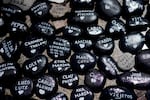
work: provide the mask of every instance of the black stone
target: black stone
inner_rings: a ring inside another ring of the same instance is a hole
[[[114,18],[109,21],[108,22],[106,26],[106,31],[108,35],[115,39],[120,39],[125,33],[126,35],[126,27],[124,22],[118,18]]]
[[[146,33],[145,39],[145,43],[148,47],[149,49],[150,47],[150,31],[149,29]]]
[[[70,4],[71,2],[71,7],[73,10],[77,9],[75,10],[79,9],[77,10],[81,9],[79,10],[83,9],[85,10],[86,9],[92,9],[90,10],[94,9],[94,0],[71,0]]]
[[[145,95],[146,99],[149,100],[150,100],[150,90],[148,90]]]
[[[70,59],[70,63],[73,71],[74,71],[80,74],[84,74],[85,73],[90,69],[94,68],[96,64],[96,59],[95,55],[89,52],[85,51],[80,51],[82,52],[77,52],[72,55]]]
[[[117,84],[122,85],[120,86],[124,86],[130,88],[138,89],[142,90],[145,89],[149,89],[150,87],[150,75],[145,73],[133,71],[132,72],[128,72],[124,73],[117,78]]]
[[[60,86],[61,86],[68,89],[72,89],[78,86],[79,79],[78,74],[77,74],[73,72],[67,72],[62,75],[58,77],[59,82],[58,80]]]
[[[103,88],[105,84],[106,80],[106,78],[102,72],[98,72],[100,71],[96,69],[92,69],[90,70],[86,73],[84,82],[86,86],[90,88],[93,92],[100,92]]]
[[[149,4],[149,0],[143,0],[143,2],[145,5]]]
[[[145,8],[143,2],[143,0],[123,0],[123,16],[126,18],[133,16],[137,16],[135,15],[140,16],[142,15]]]
[[[110,20],[110,18],[116,17],[120,17],[122,9],[122,8],[119,2],[117,1],[119,0],[97,0],[96,5],[96,10],[100,16],[101,17],[106,20]]]
[[[3,99],[4,98],[5,90],[4,86],[0,84],[0,98]]]
[[[5,95],[4,100],[15,100],[13,96],[9,95]]]
[[[93,41],[90,39],[80,38],[75,40],[74,40],[72,44],[72,49],[76,52],[80,51],[81,50],[91,50],[93,46]]]
[[[35,87],[34,86],[36,96],[39,96],[37,97],[44,99],[42,98],[47,98],[51,96],[52,95],[53,95],[57,92],[58,86],[56,80],[56,79],[51,76],[47,75],[42,75],[44,76],[39,77],[36,81],[34,85]]]
[[[18,20],[12,20],[8,25],[8,30],[10,34],[10,36],[14,38],[16,40],[23,40],[28,34],[29,36],[29,30],[27,24],[25,22]]]
[[[53,59],[65,59],[69,57],[71,53],[71,47],[70,42],[66,39],[60,36],[59,38],[59,36],[54,39],[55,40],[49,41],[47,51],[48,56],[49,56]]]
[[[38,55],[30,59],[25,61],[23,64],[23,69],[24,75],[28,77],[33,78],[37,77],[45,73],[46,69],[47,69],[47,65],[48,61],[47,57],[43,55]]]
[[[68,61],[64,60],[54,60],[47,65],[48,66],[48,70],[49,74],[53,74],[54,75],[59,76],[65,73],[66,72],[68,72],[71,68],[70,63]]]
[[[55,30],[54,26],[53,26],[49,23],[47,22],[42,21],[38,22],[32,25],[31,30],[33,34],[45,37],[46,38],[53,38],[55,35]]]
[[[23,11],[20,7],[10,4],[3,4],[1,7],[1,13],[3,14],[4,18],[4,20],[5,18],[8,23],[10,20],[16,19],[20,20],[25,21],[25,15]]]
[[[12,86],[11,92],[13,95],[15,97],[19,99],[26,99],[24,98],[29,99],[31,96],[32,98],[33,92],[33,81],[29,78],[22,78],[18,80],[17,80],[15,84],[14,82],[13,88]]]
[[[31,35],[27,36],[26,38],[22,43],[22,52],[25,56],[31,58],[29,57],[33,57],[39,54],[43,53],[44,49],[45,50],[47,46],[47,39],[46,39],[42,37],[35,36]]]
[[[4,21],[4,17],[0,16],[0,36],[2,36],[6,35],[7,31],[7,24],[5,20]]]
[[[68,99],[67,95],[61,92],[60,92],[58,93],[57,93],[49,98],[45,100],[68,100]]]
[[[124,52],[128,52],[134,54],[135,54],[142,49],[142,48],[144,44],[145,39],[144,35],[139,32],[131,32],[125,35],[120,39],[119,44],[120,49]]]
[[[13,40],[9,37],[5,38],[0,44],[0,54],[4,60],[9,61],[11,60],[16,61],[20,58],[20,52],[21,54],[20,50],[20,46],[18,42],[14,40]]]
[[[99,37],[95,42],[94,45],[94,49],[93,49],[95,54],[98,55],[108,55],[112,54],[112,53],[114,49],[115,43],[114,45],[114,40],[110,37],[104,36]]]
[[[81,85],[79,86],[74,89],[73,90],[71,94],[70,100],[94,100],[94,95],[91,90],[87,87],[83,85]]]
[[[107,87],[103,90],[99,99],[100,100],[119,100],[117,99],[122,100],[137,100],[137,98],[134,92],[134,91],[124,87],[118,86],[109,86]]]
[[[105,56],[100,56],[97,63],[98,64],[98,68],[104,72],[109,79],[113,79],[117,77],[119,75],[118,70],[118,65],[114,59],[110,56],[108,55],[103,55]]]
[[[136,16],[129,18],[126,23],[128,24],[126,24],[127,26],[128,31],[143,31],[147,30],[147,29],[149,25],[149,21],[143,17],[139,16]]]

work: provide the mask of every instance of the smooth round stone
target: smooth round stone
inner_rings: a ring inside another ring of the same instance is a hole
[[[29,11],[29,14],[31,18],[31,21],[34,22],[41,20],[45,20],[48,21],[50,16],[50,15],[49,11],[51,7],[49,6],[47,2],[42,1],[38,1],[34,3],[31,7]]]
[[[136,63],[135,68],[138,69],[140,71],[148,73],[150,72],[150,62],[149,64],[150,56],[150,50],[142,50],[141,52],[137,53],[137,55],[135,57],[135,65]]]
[[[80,26],[76,25],[68,24],[70,25],[65,26],[62,31],[63,32],[63,36],[70,40],[71,41],[75,40],[76,39],[82,35],[83,31],[83,30]]]
[[[12,62],[7,62],[9,61],[2,63],[0,63],[0,83],[6,87],[9,87],[7,88],[12,87],[12,85],[21,75],[20,68],[19,64]]]
[[[76,10],[71,12],[71,16],[70,16],[68,21],[70,22],[68,23],[76,24],[82,27],[84,27],[91,24],[97,24],[98,22],[98,14],[93,10]]]
[[[141,16],[142,15],[145,8],[143,2],[143,0],[123,0],[123,12],[122,12],[125,18],[127,18],[133,16]]]
[[[47,39],[46,39],[42,37],[35,36],[31,35],[27,36],[26,38],[22,43],[22,52],[26,57],[30,58],[42,53],[43,53],[47,46]]]
[[[59,4],[61,4],[65,3],[69,0],[47,0],[47,1]]]
[[[29,35],[29,29],[26,23],[22,21],[18,20],[12,20],[8,25],[8,29],[10,36],[14,38],[16,40],[22,40],[27,36]]]
[[[4,21],[4,17],[0,16],[0,36],[5,36],[7,32],[6,24],[7,26],[7,24],[5,20]]]
[[[47,51],[48,56],[49,56],[53,59],[66,59],[70,56],[71,52],[71,47],[70,42],[66,39],[60,36],[56,37],[54,40],[50,41],[49,40]]]
[[[54,74],[52,75],[60,76],[66,72],[68,72],[71,68],[71,66],[69,62],[65,60],[54,60],[47,65],[48,66],[48,70],[49,74]]]
[[[121,5],[120,4],[117,0],[97,0],[96,5],[96,13],[97,11],[100,16],[101,17],[106,20],[109,20],[114,17],[120,17],[120,16],[122,9]]]
[[[76,88],[78,86],[79,80],[78,74],[75,73],[70,71],[71,72],[67,72],[60,76],[58,78],[59,85],[65,88],[70,89]]]
[[[94,0],[71,0],[70,5],[71,3],[71,7],[73,10],[77,9],[75,10],[79,9],[81,10],[82,9],[94,9]]]
[[[105,29],[109,36],[110,36],[115,39],[120,39],[125,33],[126,35],[126,27],[124,22],[118,18],[114,18],[109,21],[108,22],[106,26],[106,29]]]
[[[93,41],[90,39],[81,38],[74,40],[72,44],[72,49],[76,52],[83,50],[91,50],[93,46]]]
[[[120,49],[124,52],[128,52],[134,54],[135,54],[142,49],[143,45],[144,45],[145,37],[143,36],[144,35],[139,32],[131,32],[125,35],[120,39],[119,44]]]
[[[150,47],[150,30],[149,30],[146,32],[145,41],[146,39],[145,43],[148,47],[149,49]]]
[[[104,36],[100,36],[102,37],[99,37],[96,41],[94,45],[94,49],[93,50],[96,55],[108,55],[112,54],[112,53],[114,49],[114,40],[112,38]]]
[[[90,69],[94,68],[96,64],[96,59],[95,55],[89,52],[83,51],[79,52],[77,52],[72,55],[70,59],[70,63],[73,71],[74,71],[80,74],[84,74],[85,73]]]
[[[16,41],[11,39],[10,37],[6,37],[0,44],[0,54],[4,60],[9,61],[17,61],[20,57],[20,52],[21,54],[20,50],[20,47],[19,42]]]
[[[61,92],[60,92],[58,93],[57,93],[49,98],[45,100],[68,100],[68,99],[67,95]]]
[[[122,100],[137,100],[137,98],[134,92],[134,91],[124,87],[118,86],[109,86],[105,88],[102,92],[100,96],[99,100],[119,100],[117,99]]]
[[[94,25],[90,25],[86,27],[85,32],[86,30],[85,34],[82,35],[89,35],[86,37],[92,38],[94,40],[99,37],[99,36],[104,34],[104,29],[100,26],[96,24],[92,24]]]
[[[73,90],[71,93],[70,100],[94,100],[94,95],[91,90],[87,87],[83,85],[81,85],[79,86],[74,89]]]
[[[33,78],[40,76],[45,73],[45,72],[47,68],[48,59],[47,58],[45,55],[38,55],[34,57],[29,59],[24,62],[22,67],[24,75],[28,77]]]
[[[119,75],[118,70],[118,65],[116,61],[110,56],[108,55],[103,55],[105,56],[100,56],[97,63],[98,64],[98,68],[104,72],[109,79],[113,79],[117,77]]]
[[[1,7],[1,13],[3,14],[4,18],[4,20],[5,18],[7,22],[12,21],[10,20],[16,19],[20,20],[25,21],[25,16],[21,8],[17,6],[10,4],[3,4]]]
[[[106,80],[106,78],[102,72],[98,72],[100,71],[96,69],[92,69],[90,70],[86,73],[84,82],[86,86],[90,88],[93,92],[100,92],[103,88],[105,84]]]
[[[132,72],[128,72],[124,73],[117,78],[117,84],[122,85],[120,86],[124,86],[130,88],[143,90],[144,89],[149,89],[150,87],[150,75],[145,73],[133,71]]]
[[[47,75],[42,75],[44,76],[39,77],[34,84],[34,87],[35,91],[34,89],[36,96],[37,96],[42,99],[47,98],[53,95],[57,92],[58,86],[56,80],[56,79],[51,76]]]
[[[26,99],[24,98],[29,99],[33,94],[33,81],[31,79],[27,78],[22,78],[18,80],[17,80],[15,84],[14,82],[13,88],[12,86],[11,92],[13,95],[15,97],[19,99],[19,98],[22,99]]]
[[[130,31],[146,31],[149,25],[149,22],[146,18],[139,16],[138,17],[136,16],[129,18],[126,23],[127,23],[127,30]]]
[[[40,21],[36,23],[31,26],[31,30],[33,34],[40,36],[42,36],[46,38],[53,38],[55,35],[55,31],[56,31],[54,27],[54,26],[47,22],[43,21]]]

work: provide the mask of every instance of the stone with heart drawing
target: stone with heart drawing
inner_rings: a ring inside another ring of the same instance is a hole
[[[47,68],[46,68],[48,61],[47,57],[44,55],[38,55],[34,57],[29,59],[30,60],[26,60],[23,64],[23,67],[22,67],[24,75],[28,77],[33,78],[37,77],[41,75],[45,72]]]
[[[68,99],[67,95],[62,92],[59,92],[53,95],[49,98],[45,99],[48,100],[68,100]]]

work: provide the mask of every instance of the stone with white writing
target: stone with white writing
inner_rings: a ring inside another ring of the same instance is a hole
[[[53,74],[54,75],[59,76],[65,73],[66,72],[70,71],[71,67],[70,63],[68,61],[64,60],[56,60],[58,59],[54,60],[47,65],[48,66],[48,70],[49,74]]]
[[[33,81],[29,78],[24,78],[26,77],[22,78],[18,80],[15,82],[10,90],[11,90],[11,92],[15,98],[22,99],[30,99],[28,98],[32,97],[33,93]]]
[[[137,100],[137,96],[135,94],[133,90],[123,87],[119,86],[109,86],[105,88],[102,92],[100,96],[99,100]]]
[[[117,84],[123,86],[130,88],[139,89],[141,90],[150,88],[150,75],[145,73],[133,71],[132,72],[128,72],[124,73],[117,78]]]
[[[82,35],[83,31],[83,29],[77,25],[72,25],[70,24],[64,27],[62,33],[63,31],[63,36],[65,37],[71,41],[75,40],[76,39]]]
[[[96,41],[94,45],[94,49],[93,50],[96,55],[108,55],[112,54],[112,53],[114,49],[115,43],[114,45],[114,40],[110,37],[104,36],[100,36]]]
[[[118,64],[116,62],[111,56],[107,55],[102,55],[104,56],[100,56],[97,63],[98,63],[98,68],[103,71],[106,75],[106,77],[110,78],[108,79],[113,79],[117,77],[119,75],[118,70]]]
[[[17,6],[10,4],[3,4],[1,7],[1,12],[8,23],[11,19],[12,20],[17,18],[19,20],[25,21],[25,16],[21,8]]]
[[[149,64],[150,56],[150,50],[146,49],[148,50],[143,50],[140,52],[136,54],[135,59],[135,68],[139,70],[140,71],[149,73],[150,71],[150,62]]]
[[[9,61],[11,60],[16,61],[20,58],[20,52],[21,54],[20,49],[20,47],[19,42],[14,40],[9,37],[6,37],[0,44],[0,54],[4,60]]]
[[[99,36],[104,34],[104,29],[100,26],[96,24],[91,25],[87,26],[85,30],[85,34],[89,36],[86,37],[92,38],[94,40],[99,37]],[[84,35],[84,34],[83,33],[83,35]]]
[[[144,5],[143,0],[123,0],[123,12],[122,12],[124,17],[127,18],[133,16],[141,16],[142,15],[145,8]]]
[[[29,59],[30,60],[26,60],[23,64],[23,67],[22,67],[24,75],[28,77],[33,78],[37,77],[45,73],[45,72],[47,68],[48,59],[47,58],[45,55],[38,55],[34,57]]]
[[[106,20],[110,20],[110,18],[116,17],[120,17],[122,9],[121,4],[117,1],[119,0],[97,0],[96,5],[96,10],[100,16],[102,18]]]
[[[70,71],[71,72],[67,72],[60,76],[58,78],[59,85],[63,87],[68,89],[72,89],[78,86],[79,79],[78,74],[75,73]]]
[[[131,32],[125,35],[120,39],[119,44],[120,49],[124,52],[128,52],[134,54],[135,54],[142,49],[142,48],[144,44],[145,39],[144,35],[139,32]]]
[[[83,85],[81,85],[79,86],[74,89],[73,90],[71,94],[70,100],[94,100],[94,95],[91,90],[87,87]]]
[[[126,23],[128,31],[146,31],[149,26],[149,22],[146,18],[139,16],[133,16],[135,17],[130,17],[127,21]]]
[[[68,100],[68,99],[67,95],[61,92],[60,92],[56,93],[57,94],[50,96],[52,97],[45,99],[48,100]]]
[[[86,27],[84,26],[92,24],[97,24],[98,22],[98,14],[93,10],[76,10],[71,12],[71,16],[69,18],[69,23],[77,24],[78,25],[82,27]]]
[[[92,91],[97,93],[101,91],[103,88],[105,84],[106,80],[106,78],[104,74],[98,70],[96,69],[92,69],[90,70],[86,73],[84,82],[87,87],[89,87]]]
[[[48,56],[49,56],[53,59],[65,59],[69,57],[71,53],[71,45],[69,41],[63,37],[62,36],[58,36],[53,40],[48,42],[48,46],[47,51]]]
[[[31,29],[32,33],[36,35],[42,36],[46,38],[53,38],[55,35],[55,30],[54,26],[47,22],[43,21],[40,21],[34,24],[32,24]]]
[[[25,22],[18,20],[12,20],[8,25],[8,29],[10,36],[14,38],[16,40],[22,40],[27,36],[29,35],[29,30],[27,24]]]
[[[47,39],[46,39],[42,37],[31,35],[27,36],[26,38],[22,43],[22,52],[26,57],[30,58],[42,53],[44,53],[42,52],[46,49],[47,43]]]
[[[106,26],[106,29],[105,29],[108,35],[115,39],[120,39],[125,33],[126,35],[126,27],[124,22],[118,18],[114,18],[109,21],[108,22]]]
[[[77,9],[79,10],[84,9],[82,10],[88,9],[92,9],[90,10],[94,9],[94,0],[71,0],[70,5],[71,3],[71,7],[73,10]]]
[[[93,54],[87,51],[80,51],[82,52],[77,52],[72,55],[70,59],[70,63],[73,71],[74,71],[80,74],[84,74],[85,73],[90,69],[94,68],[96,64],[96,56]]]
[[[12,86],[12,85],[21,75],[20,68],[19,64],[12,62],[8,61],[10,62],[7,61],[7,62],[0,63],[0,81],[2,84],[3,85],[6,87],[8,87],[8,88]]]
[[[42,99],[45,98],[49,97],[53,95],[57,92],[58,86],[56,80],[56,79],[49,75],[44,75],[40,77],[36,80],[36,81],[34,85],[35,86],[34,90],[35,88],[35,92],[36,96],[37,96]]]
[[[50,16],[49,11],[51,7],[49,7],[51,6],[47,4],[49,3],[42,1],[38,1],[34,3],[31,7],[29,11],[30,13],[29,14],[31,18],[31,21],[34,22],[41,20],[46,21],[48,21]]]
[[[76,52],[83,50],[91,50],[93,46],[93,41],[90,39],[83,38],[79,38],[75,40],[74,40],[72,44],[72,49]]]

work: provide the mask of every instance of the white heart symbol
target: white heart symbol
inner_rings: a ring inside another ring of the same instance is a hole
[[[40,89],[39,92],[41,94],[45,94],[45,90]]]
[[[36,52],[36,49],[33,49],[29,52],[34,53]]]
[[[0,76],[2,77],[4,73],[5,72],[0,72]]]
[[[69,86],[72,86],[72,83],[68,83]]]
[[[86,66],[83,64],[81,64],[80,67],[82,69]]]
[[[83,20],[84,20],[85,16],[80,16],[80,19]]]
[[[79,100],[84,100],[84,97],[80,97]]]
[[[25,91],[22,90],[18,91],[19,95],[23,94],[24,92]]]
[[[42,15],[42,11],[40,11],[39,10],[38,15]]]
[[[2,47],[0,50],[1,53],[4,53],[4,49]]]
[[[102,46],[107,47],[108,47],[108,44],[105,44]]]
[[[68,33],[72,33],[74,31],[72,30],[68,30]]]
[[[85,44],[79,44],[80,48],[84,48],[85,46]]]
[[[96,81],[96,79],[92,78],[91,81],[93,83],[97,82]]]
[[[37,71],[37,67],[33,67],[32,70],[33,71]]]
[[[58,71],[62,70],[61,66],[60,68],[59,66]]]

